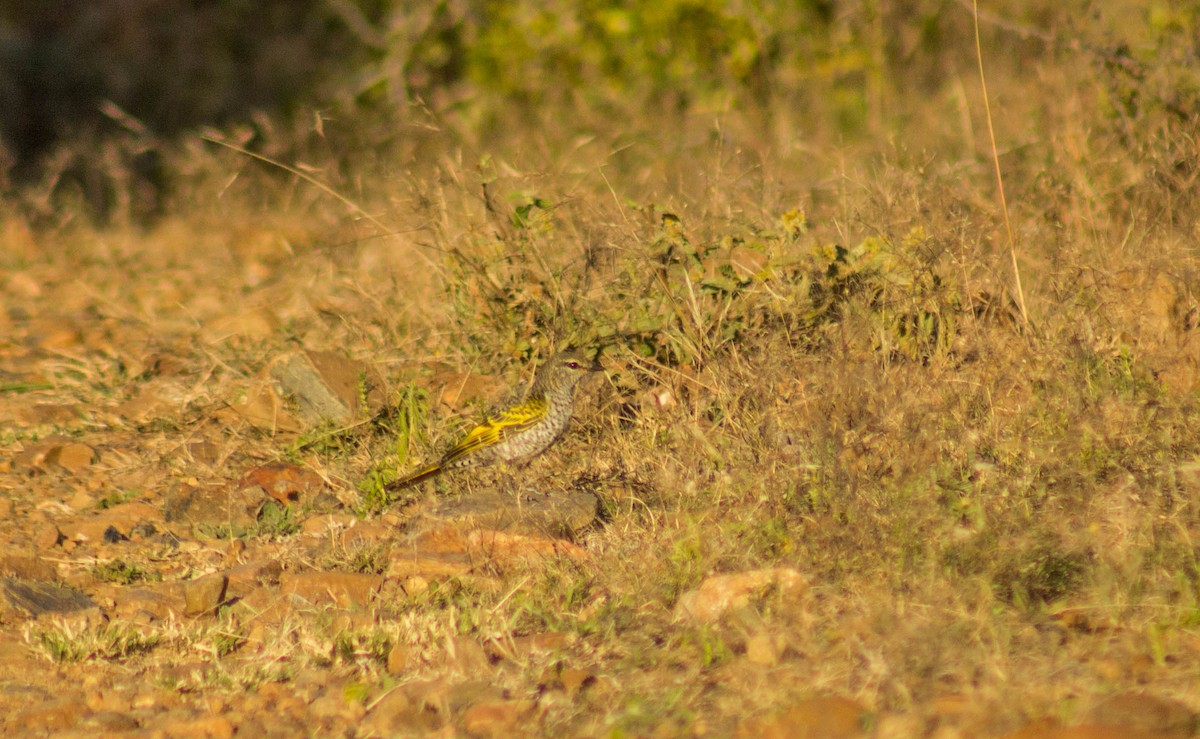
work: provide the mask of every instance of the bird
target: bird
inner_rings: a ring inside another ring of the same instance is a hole
[[[384,489],[393,491],[409,487],[447,471],[488,465],[496,463],[523,463],[542,453],[557,441],[565,431],[573,414],[574,387],[586,374],[604,369],[597,361],[589,361],[576,351],[565,351],[555,355],[540,368],[524,400],[491,416],[468,432],[436,462],[387,484]]]

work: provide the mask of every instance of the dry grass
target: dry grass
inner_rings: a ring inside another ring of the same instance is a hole
[[[559,488],[586,487],[602,496],[603,520],[580,541],[591,561],[550,560],[504,574],[494,591],[452,581],[417,599],[397,595],[374,624],[345,624],[337,614],[305,613],[265,631],[235,617],[211,627],[38,627],[26,638],[55,660],[167,661],[233,653],[201,676],[182,678],[191,691],[240,691],[312,666],[383,691],[391,682],[382,668],[391,645],[411,644],[422,676],[452,673],[438,657],[459,637],[490,644],[551,631],[572,635],[563,657],[531,657],[495,675],[515,696],[536,694],[548,671],[579,664],[601,676],[593,700],[552,706],[544,732],[625,735],[683,732],[701,722],[723,734],[737,717],[767,715],[790,699],[828,691],[853,696],[879,714],[928,715],[938,697],[967,695],[980,731],[1001,731],[1043,714],[1075,719],[1081,698],[1137,687],[1199,707],[1200,602],[1196,305],[1195,124],[1146,91],[1136,112],[1112,107],[1124,77],[1103,65],[1046,51],[1026,78],[1002,64],[989,84],[1025,296],[1014,295],[1009,244],[981,138],[982,110],[969,82],[881,140],[757,147],[739,136],[742,119],[685,122],[681,135],[651,138],[654,119],[634,122],[645,139],[629,145],[613,130],[568,149],[521,144],[478,159],[445,139],[451,153],[371,186],[355,207],[374,215],[349,225],[322,193],[294,181],[256,197],[264,178],[216,152],[195,155],[205,166],[242,176],[222,191],[206,176],[184,206],[152,228],[97,230],[77,222],[32,235],[20,251],[20,219],[10,215],[4,267],[41,285],[31,313],[74,315],[103,337],[42,366],[49,389],[6,387],[6,392],[85,406],[81,423],[0,431],[5,444],[52,433],[107,434],[106,474],[153,499],[169,478],[225,479],[254,462],[287,457],[315,470],[368,518],[381,511],[379,471],[435,455],[461,422],[412,389],[434,362],[519,383],[531,361],[565,345],[603,348],[604,380],[584,387],[574,430],[531,474]],[[401,414],[334,433],[274,436],[216,419],[273,356],[293,345],[342,351],[382,368]],[[767,600],[717,627],[693,626],[672,617],[677,598],[712,573],[790,566],[810,577],[812,591],[799,610]],[[111,412],[146,387],[167,398],[161,415],[139,426]],[[319,562],[324,568],[376,572],[380,552],[360,549]],[[778,646],[778,660],[767,668],[744,660],[749,639],[764,635]],[[201,439],[220,447],[214,462],[198,463],[174,451]],[[162,354],[181,367],[164,380],[143,373]],[[140,563],[107,566],[105,578],[135,578]],[[252,535],[288,540],[288,529]]]

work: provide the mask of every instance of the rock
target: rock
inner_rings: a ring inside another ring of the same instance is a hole
[[[383,585],[383,576],[369,574],[340,572],[311,572],[285,573],[280,577],[280,587],[283,592],[300,598],[312,604],[333,603],[341,607],[359,606],[366,605]]]
[[[20,443],[20,450],[12,459],[13,469],[26,471],[31,474],[45,474],[55,468],[55,463],[50,460],[50,456],[58,453],[62,446],[74,442],[70,438],[59,436],[49,436],[37,441],[28,441]]]
[[[592,671],[578,668],[567,668],[562,670],[559,676],[559,681],[564,691],[570,696],[574,696],[596,682],[596,676]]]
[[[280,594],[277,587],[259,587],[240,596],[232,606],[235,612],[245,617],[252,617],[255,625],[252,630],[260,627],[275,626],[295,616],[295,610],[291,598]],[[262,640],[266,638],[263,632],[253,643],[257,648],[261,648]]]
[[[797,599],[807,590],[807,581],[801,573],[791,568],[772,568],[706,577],[697,589],[685,593],[680,597],[675,610],[676,617],[687,618],[704,623],[714,622],[731,610],[735,610],[748,606],[752,598],[761,596],[772,590],[784,599]]]
[[[296,465],[280,462],[275,462],[257,467],[244,474],[238,484],[241,488],[256,487],[279,502],[285,504],[309,500],[325,487],[324,480],[313,471]]]
[[[197,616],[213,613],[224,601],[228,583],[228,577],[222,573],[216,573],[183,583],[183,593],[185,604],[184,615]]]
[[[35,404],[22,406],[16,414],[15,420],[23,425],[52,425],[65,426],[79,420],[82,414],[82,409],[79,404],[71,403],[39,403]]]
[[[1014,733],[1006,735],[1004,739],[1169,739],[1169,735],[1126,728],[1093,724],[1087,724],[1065,727],[1050,719],[1044,719],[1031,723]]]
[[[141,387],[135,395],[116,406],[115,410],[118,416],[125,421],[137,424],[145,424],[153,420],[170,416],[174,412],[176,405],[165,400],[154,387]]]
[[[81,443],[70,443],[52,450],[47,456],[47,461],[58,465],[69,472],[76,473],[90,466],[96,460],[96,452],[92,447]]]
[[[84,511],[92,509],[96,504],[96,500],[95,496],[83,490],[78,490],[67,502],[67,506],[77,511]]]
[[[854,700],[840,696],[829,696],[808,699],[795,704],[772,719],[743,721],[738,727],[737,736],[767,739],[855,739],[868,736],[865,726],[870,716],[869,711]]]
[[[517,701],[508,700],[483,702],[472,705],[463,712],[462,725],[465,732],[471,737],[508,737],[520,734],[528,735],[535,733],[534,728],[526,720],[534,714],[537,705],[531,700]]]
[[[239,596],[249,592],[263,585],[277,584],[282,573],[282,565],[276,559],[259,559],[232,567],[226,573],[228,580],[228,591],[230,595]]]
[[[362,723],[362,730],[365,735],[390,736],[405,732],[417,734],[433,732],[444,724],[444,720],[432,713],[427,713],[415,702],[409,696],[406,685],[391,690],[376,700]]]
[[[94,714],[82,722],[82,728],[98,732],[105,732],[120,733],[134,731],[141,727],[138,720],[126,713],[111,711],[102,711]]]
[[[245,391],[244,395],[224,409],[219,410],[213,415],[224,421],[240,421],[274,433],[294,433],[302,431],[306,426],[287,409],[284,402],[272,389],[273,384],[264,380]]]
[[[370,544],[393,539],[397,532],[397,527],[381,521],[364,521],[356,519],[347,523],[351,524],[344,528],[339,537],[341,545],[348,548]]]
[[[309,535],[318,536],[324,539],[353,527],[357,519],[351,514],[341,514],[331,513],[314,515],[304,519],[300,526],[300,532]]]
[[[309,713],[318,720],[330,720],[344,717],[348,706],[346,698],[341,693],[327,693],[309,703]]]
[[[0,554],[0,574],[8,575],[23,580],[43,582],[50,582],[57,579],[57,572],[53,565],[37,557],[10,553]]]
[[[435,524],[453,524],[462,528],[475,527],[510,532],[569,538],[594,522],[598,509],[599,499],[590,492],[557,493],[545,496],[535,496],[518,501],[513,496],[495,492],[464,495],[438,504],[422,513],[424,519]]]
[[[194,527],[249,527],[256,522],[258,513],[267,498],[258,488],[242,488],[235,485],[197,487],[183,482],[173,487],[166,495],[163,514],[166,521],[186,523]]]
[[[187,609],[182,586],[177,583],[159,583],[144,587],[119,587],[114,590],[112,615],[117,618],[146,623],[166,620],[177,614],[183,614]]]
[[[566,541],[542,536],[517,534],[483,529],[467,529],[453,525],[446,525],[436,529],[427,529],[391,551],[388,575],[403,579],[418,576],[426,579],[462,575],[481,570],[502,569],[519,563],[556,557],[567,557],[579,562],[589,561],[590,556],[585,549]]]
[[[223,451],[221,445],[206,439],[190,441],[184,448],[184,449],[190,461],[202,464],[212,465],[218,463],[222,458]]]
[[[128,539],[138,526],[150,521],[162,521],[162,516],[156,507],[143,502],[129,502],[119,504],[94,514],[62,521],[60,527],[66,539],[79,542],[112,543]]]
[[[57,526],[49,522],[43,522],[36,525],[33,534],[33,543],[40,550],[46,550],[57,546],[64,538]]]
[[[408,547],[398,546],[390,552],[386,574],[390,578],[408,581],[416,577],[425,581],[467,576],[473,571],[472,562],[465,552],[427,552]]]
[[[970,696],[959,693],[946,693],[935,698],[928,705],[928,717],[939,726],[953,726],[961,728],[979,709],[978,701]]]
[[[505,383],[493,376],[453,371],[441,371],[433,374],[425,385],[431,396],[437,398],[439,402],[455,410],[462,409],[469,403],[478,401],[487,406],[499,401],[506,390]]]
[[[873,724],[874,730],[872,737],[934,737],[938,739],[962,739],[973,735],[963,733],[954,729],[946,729],[942,727],[932,728],[925,717],[910,713],[885,715],[876,717]]]
[[[301,417],[313,424],[328,422],[343,423],[362,418],[383,408],[385,399],[382,380],[371,366],[331,352],[306,351],[278,358],[268,369],[268,374],[277,384],[279,393],[295,402]],[[362,399],[367,402],[363,408]]]
[[[33,468],[41,472],[48,472],[52,470],[64,470],[73,474],[89,466],[95,461],[96,453],[92,447],[61,437],[49,437],[42,441],[29,444],[13,461],[17,467]]]
[[[1183,704],[1177,701],[1137,692],[1127,692],[1112,696],[1100,702],[1087,715],[1088,720],[1098,724],[1157,733],[1172,736],[1194,736],[1200,729],[1200,723],[1196,714]]]
[[[96,604],[86,595],[80,591],[50,583],[27,581],[16,578],[9,577],[0,579],[0,597],[9,606],[22,611],[35,618],[45,613],[68,613],[95,608]]]
[[[767,667],[774,666],[779,660],[780,650],[772,637],[768,633],[760,632],[749,637],[746,641],[746,659],[753,664]]]
[[[26,709],[15,716],[14,723],[26,731],[62,731],[72,728],[91,713],[83,701],[75,698],[63,698]]]
[[[170,737],[194,737],[208,739],[229,739],[234,736],[235,727],[229,719],[223,716],[210,716],[192,719],[176,720],[157,725],[155,729]]]
[[[405,688],[412,701],[423,710],[437,715],[448,721],[450,717],[462,712],[469,706],[483,702],[499,701],[505,698],[504,691],[497,687],[490,681],[479,680],[449,684],[444,680],[437,679],[425,681],[416,681],[408,683]]]
[[[563,540],[486,530],[472,530],[466,536],[466,551],[477,561],[502,569],[519,563],[556,557],[566,557],[579,562],[586,561],[589,557],[588,553],[579,546]]]
[[[429,580],[419,575],[411,575],[402,579],[401,588],[405,594],[410,597],[415,597],[426,593],[429,589],[431,584]]]

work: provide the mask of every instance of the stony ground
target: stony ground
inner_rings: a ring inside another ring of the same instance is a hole
[[[937,736],[1102,737],[1193,736],[1198,716],[1176,693],[1193,696],[1200,640],[1188,627],[1165,632],[1158,645],[1101,610],[1065,609],[1037,618],[1001,616],[1013,625],[994,663],[974,666],[978,690],[931,663],[872,663],[873,648],[901,632],[914,658],[938,624],[981,623],[922,611],[884,613],[854,604],[870,598],[812,578],[806,557],[780,549],[770,567],[728,564],[696,575],[676,597],[662,598],[657,583],[638,583],[637,560],[669,556],[644,547],[644,531],[693,527],[624,477],[605,473],[611,454],[580,455],[587,444],[617,444],[612,377],[624,359],[580,392],[580,414],[568,438],[517,484],[487,473],[384,505],[370,505],[362,481],[392,449],[395,422],[381,430],[369,421],[409,382],[422,389],[439,419],[489,403],[528,375],[497,377],[410,353],[392,339],[391,327],[373,302],[414,259],[411,250],[364,246],[350,258],[307,248],[282,228],[165,224],[151,232],[41,236],[10,220],[3,240],[11,258],[0,295],[0,724],[7,735],[289,736],[294,735],[667,735],[841,737]],[[675,391],[663,386],[641,397],[647,409],[672,406]],[[1087,673],[1088,693],[1044,688]],[[630,528],[631,510],[645,506],[643,529]],[[1021,687],[1021,667],[1032,665],[1031,690]],[[604,584],[614,562],[631,571]],[[954,665],[953,647],[942,643],[940,660]],[[771,461],[786,472],[795,451]],[[837,524],[813,519],[828,536]]]

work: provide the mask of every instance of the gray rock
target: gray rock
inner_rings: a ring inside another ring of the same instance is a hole
[[[597,514],[599,502],[597,497],[589,492],[556,493],[548,495],[537,494],[518,496],[496,492],[484,492],[460,496],[437,504],[424,512],[425,519],[436,522],[459,524],[515,533],[545,535],[561,538],[570,538],[593,522]]]
[[[2,578],[0,582],[0,594],[8,606],[24,611],[34,618],[45,613],[69,613],[97,607],[93,600],[85,594],[77,590],[52,583],[28,581],[15,578]]]

